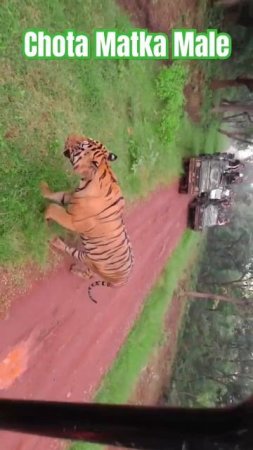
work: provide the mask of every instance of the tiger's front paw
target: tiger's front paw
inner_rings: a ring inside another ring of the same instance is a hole
[[[40,185],[40,189],[41,193],[44,198],[48,198],[48,197],[51,193],[51,192],[47,183],[45,182],[41,182]]]
[[[50,246],[63,252],[65,251],[65,244],[63,240],[58,237],[55,238],[50,241]]]

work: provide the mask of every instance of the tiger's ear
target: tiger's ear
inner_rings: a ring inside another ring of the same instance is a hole
[[[82,141],[80,145],[81,149],[83,150],[87,148],[88,146],[89,148],[89,141],[87,140],[83,141]]]
[[[117,159],[117,155],[116,155],[113,153],[109,153],[108,158],[109,161],[115,161]]]

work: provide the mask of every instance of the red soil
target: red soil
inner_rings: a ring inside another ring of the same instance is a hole
[[[135,266],[131,280],[125,287],[118,289],[98,288],[92,292],[98,301],[97,305],[89,300],[87,294],[88,283],[69,273],[67,262],[49,275],[46,279],[35,282],[30,291],[13,302],[8,317],[0,324],[0,397],[7,398],[82,401],[91,400],[104,375],[110,367],[134,322],[142,310],[143,302],[171,254],[178,244],[186,227],[187,207],[189,200],[188,196],[178,195],[176,183],[168,188],[162,188],[154,193],[145,201],[133,209],[126,219],[128,232],[132,241],[135,255]],[[49,450],[59,448],[61,444],[57,440],[6,432],[0,432],[1,449],[6,450]]]

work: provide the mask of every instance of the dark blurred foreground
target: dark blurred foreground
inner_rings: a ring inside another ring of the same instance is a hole
[[[233,408],[211,409],[161,408],[155,407],[127,406],[36,401],[10,400],[0,400],[0,430],[8,430],[59,438],[86,441],[103,444],[144,449],[193,450],[239,450],[243,449],[252,450],[253,438],[253,404],[251,400]]]

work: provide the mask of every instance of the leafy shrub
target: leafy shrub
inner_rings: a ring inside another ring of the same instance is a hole
[[[184,89],[188,76],[188,67],[185,63],[175,62],[171,67],[163,69],[160,73],[157,80],[157,88],[159,96],[164,103],[164,107],[161,116],[161,132],[163,140],[169,143],[173,141],[180,126],[184,110]]]

